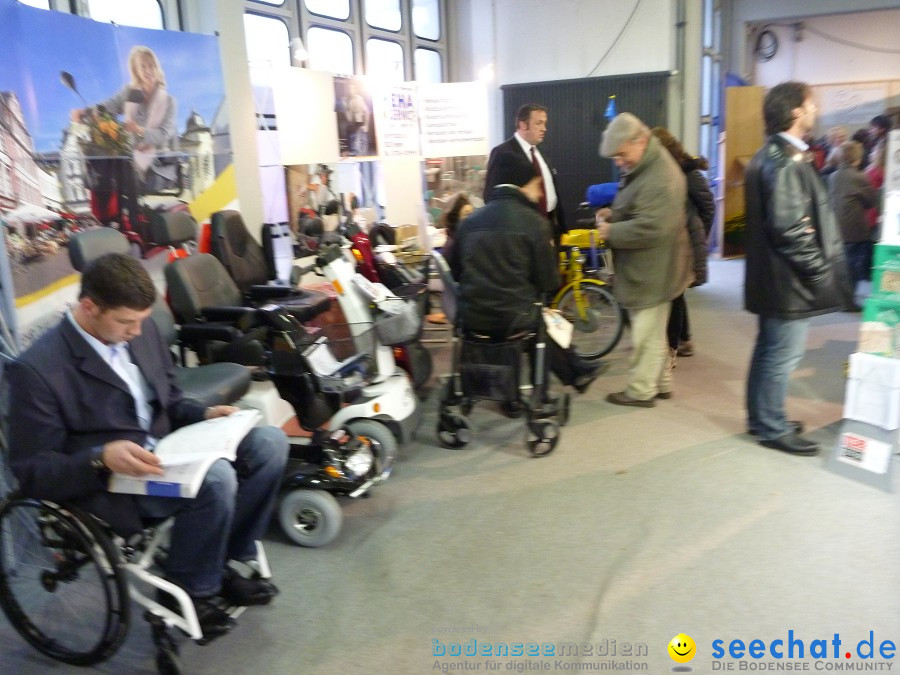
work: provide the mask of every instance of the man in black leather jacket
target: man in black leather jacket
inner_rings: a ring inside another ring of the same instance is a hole
[[[526,165],[520,169],[509,164],[497,173],[507,182],[496,185],[489,194],[489,202],[459,224],[448,262],[459,284],[460,318],[465,330],[501,339],[520,333],[534,330],[539,319],[534,302],[547,300],[560,286],[557,257],[548,221],[538,211],[537,204],[542,193],[542,178]],[[601,371],[600,363],[583,360],[571,348],[564,350],[548,339],[548,359],[550,368],[561,381],[583,392]]]
[[[817,111],[808,84],[787,81],[772,88],[765,97],[763,111],[769,138],[747,167],[745,182],[746,212],[746,257],[745,308],[758,316],[759,330],[747,381],[748,430],[762,445],[795,454],[814,455],[819,446],[799,436],[803,429],[800,422],[786,419],[784,409],[790,375],[804,356],[809,317],[851,308],[852,296],[844,256],[841,237],[829,204],[827,190],[807,157],[807,144],[801,139],[814,128]]]

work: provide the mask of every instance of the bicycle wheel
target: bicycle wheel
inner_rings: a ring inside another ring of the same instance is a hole
[[[94,519],[86,514],[76,514],[51,503],[28,499],[13,499],[0,506],[0,605],[16,630],[39,651],[59,661],[80,666],[95,664],[111,656],[126,638],[129,621],[129,599],[125,574],[118,565],[119,553]]]
[[[591,279],[585,279],[580,282],[580,302],[576,299],[575,286],[567,288],[553,305],[569,321],[574,325],[572,340],[572,346],[578,355],[587,359],[597,359],[610,352],[617,344],[621,336],[623,328],[623,315],[620,305],[602,283]]]

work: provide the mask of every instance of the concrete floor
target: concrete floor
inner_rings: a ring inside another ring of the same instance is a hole
[[[462,450],[440,449],[435,438],[437,395],[424,402],[425,419],[416,440],[403,448],[394,475],[367,499],[344,503],[344,529],[332,544],[316,551],[295,547],[273,526],[265,546],[282,592],[271,607],[247,609],[234,632],[203,648],[181,639],[185,673],[359,673],[504,672],[608,670],[663,673],[688,667],[701,674],[730,668],[795,666],[813,671],[863,666],[886,671],[899,657],[880,659],[876,649],[884,639],[900,644],[898,497],[830,472],[821,457],[796,457],[763,448],[744,433],[743,389],[756,320],[741,310],[742,261],[716,261],[711,264],[711,283],[688,292],[696,355],[677,361],[675,397],[650,409],[616,407],[604,401],[605,394],[622,389],[627,376],[628,338],[609,356],[610,370],[573,403],[571,420],[555,453],[543,459],[528,458],[522,422],[501,417],[491,403],[477,406],[471,417],[476,440]],[[809,437],[830,448],[836,438],[844,394],[844,364],[855,345],[859,315],[833,314],[813,320],[807,354],[792,382],[789,416],[805,420]],[[38,655],[0,618],[0,671],[12,674],[75,671]],[[136,617],[124,648],[97,670],[112,673],[153,673],[154,653],[145,624]],[[731,658],[726,651],[732,640],[788,643],[791,634],[805,643],[805,659]],[[676,664],[667,654],[668,641],[681,632],[694,638],[698,656],[685,665]],[[876,659],[861,660],[856,647],[873,632]],[[828,640],[828,659],[809,659],[813,640]],[[447,347],[434,345],[436,361],[446,363]],[[724,641],[725,658],[713,658],[716,640]],[[504,645],[513,650],[521,643],[522,656],[502,656]],[[834,634],[841,640],[840,658],[832,658]]]

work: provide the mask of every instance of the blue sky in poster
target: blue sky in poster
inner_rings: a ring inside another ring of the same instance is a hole
[[[98,103],[114,95],[130,78],[127,67],[128,54],[134,45],[145,45],[156,53],[166,77],[168,89],[177,102],[177,127],[179,135],[184,132],[187,119],[193,109],[209,124],[224,99],[224,86],[216,37],[206,35],[115,26],[59,12],[36,9],[6,0],[0,0],[0,44],[15,46],[17,56],[0,64],[0,91],[13,91],[18,96],[29,132],[39,153],[58,149],[63,131],[68,125],[71,110],[84,105],[79,97],[60,82],[60,71],[67,71],[73,75],[79,91],[89,104]]]

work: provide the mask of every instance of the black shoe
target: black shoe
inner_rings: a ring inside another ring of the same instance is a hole
[[[279,593],[277,587],[268,580],[248,578],[241,575],[232,569],[228,567],[223,576],[222,588],[220,594],[228,603],[239,606],[266,605]]]
[[[189,596],[193,604],[205,643],[228,632],[236,625],[236,621],[213,602],[213,598],[201,598]],[[157,601],[166,608],[180,615],[181,611],[181,606],[172,594],[159,590],[157,590]]]
[[[671,392],[658,392],[656,396],[657,399],[667,400],[673,398],[674,394],[670,391]]]
[[[819,453],[819,446],[811,441],[806,440],[795,434],[788,433],[775,439],[758,441],[760,445],[769,448],[777,449],[788,453],[800,455],[813,455]]]
[[[802,421],[798,420],[786,420],[786,426],[789,434],[794,434],[798,435],[803,433],[804,427]],[[757,436],[758,432],[752,429],[748,429],[748,434],[752,436]]]
[[[572,382],[573,388],[580,394],[584,394],[596,378],[608,370],[609,364],[604,361],[590,363],[586,361],[580,373],[576,376]]]

